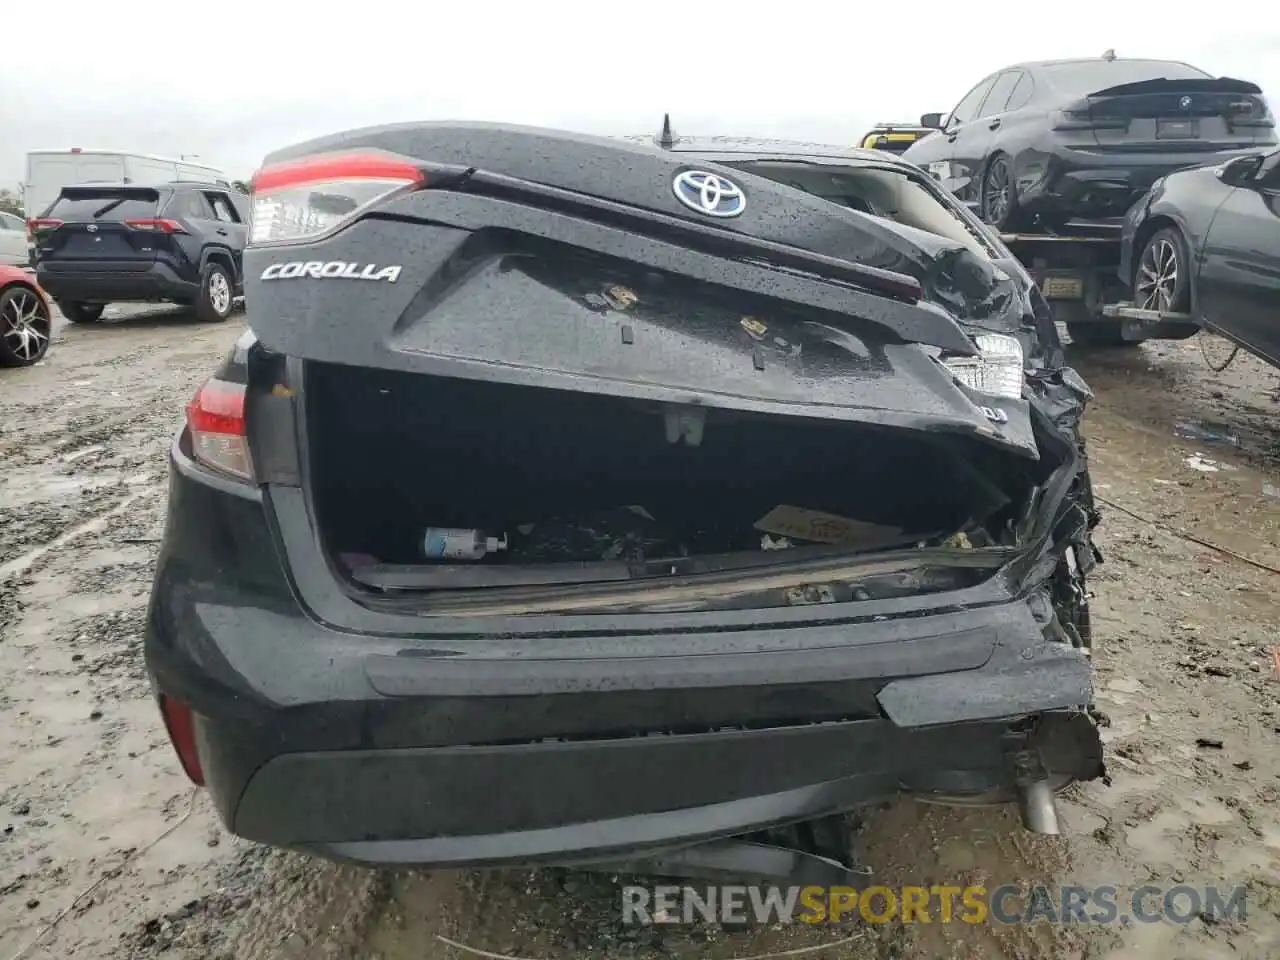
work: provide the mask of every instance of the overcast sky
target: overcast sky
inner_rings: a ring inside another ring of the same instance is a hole
[[[239,178],[249,175],[267,150],[343,128],[412,119],[466,119],[522,122],[604,133],[657,132],[663,111],[671,111],[676,132],[755,134],[851,144],[876,120],[913,120],[925,111],[946,111],[985,73],[1020,60],[1099,55],[1110,46],[1121,56],[1182,59],[1212,72],[1258,82],[1280,113],[1280,22],[1261,6],[1144,4],[1094,0],[1050,4],[986,2],[998,13],[982,14],[979,5],[930,0],[890,3],[793,0],[776,4],[726,0],[488,0],[340,3],[221,0],[210,3],[139,0],[60,0],[14,8],[0,59],[0,187],[13,188],[24,178],[24,154],[31,148],[89,146],[174,156],[193,154]]]

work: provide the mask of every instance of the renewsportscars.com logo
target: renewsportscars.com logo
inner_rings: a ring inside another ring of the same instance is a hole
[[[859,920],[870,923],[901,923],[1030,924],[1039,921],[1056,924],[1099,925],[1172,922],[1184,925],[1196,919],[1246,921],[1246,888],[1144,885],[1128,891],[1115,886],[1022,886],[1010,884],[996,887],[949,885],[853,888],[849,887],[768,887],[723,885],[695,889],[689,886],[622,887],[622,921],[627,924],[758,923],[839,923]]]
[[[275,280],[307,277],[317,279],[342,279],[396,282],[402,271],[402,265],[395,265],[380,267],[374,264],[362,265],[354,262],[336,261],[325,262],[311,261],[273,264],[265,268],[260,276],[260,280]]]

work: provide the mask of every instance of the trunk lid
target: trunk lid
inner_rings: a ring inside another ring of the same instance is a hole
[[[79,269],[92,269],[93,262],[110,263],[116,272],[126,263],[145,271],[155,260],[158,248],[169,242],[166,234],[132,225],[156,220],[162,196],[155,188],[121,186],[65,187],[42,221],[52,222],[40,228],[36,237],[39,258],[46,263],[76,261]]]
[[[311,149],[380,151],[427,166],[426,187],[389,195],[339,229],[327,228],[310,241],[247,246],[245,293],[254,306],[254,330],[265,346],[281,354],[324,363],[615,397],[658,407],[680,430],[710,409],[960,434],[1029,459],[1039,456],[1023,398],[987,399],[958,385],[944,358],[976,355],[976,343],[954,319],[957,312],[1003,319],[1012,333],[1019,327],[1018,290],[1004,273],[956,243],[848,210],[782,184],[703,160],[618,141],[492,125],[417,124],[332,138]],[[748,199],[742,215],[724,222],[691,213],[674,195],[673,182],[688,169],[711,171],[739,185]],[[283,221],[310,222],[282,206],[283,190],[257,198]],[[327,171],[322,202],[334,210],[342,187]],[[939,292],[934,303],[919,298],[922,287]],[[281,166],[258,182],[279,183]]]
[[[1159,79],[1118,84],[1087,95],[1087,109],[1099,147],[1121,150],[1195,150],[1214,151],[1248,147],[1274,139],[1274,120],[1258,85],[1228,78]]]
[[[677,218],[694,227],[764,245],[784,245],[867,268],[867,275],[882,270],[935,286],[948,311],[959,320],[989,319],[994,312],[1013,310],[1005,326],[1015,330],[1021,319],[1020,304],[1009,304],[1008,284],[1001,293],[999,277],[990,271],[971,300],[972,282],[964,292],[950,287],[950,263],[961,245],[923,246],[919,236],[904,235],[895,223],[862,215],[769,178],[729,165],[731,155],[693,154],[655,149],[651,145],[520,126],[482,123],[417,123],[352,131],[281,150],[267,158],[268,164],[300,159],[317,153],[371,148],[459,169],[479,171],[469,190],[513,191],[519,182],[547,187],[537,196],[526,193],[521,199],[540,205],[563,204],[574,198],[591,198],[632,211],[649,211],[664,218]],[[747,206],[740,216],[714,219],[692,211],[678,200],[672,185],[678,173],[710,170],[742,186]],[[719,255],[751,255],[744,247],[722,247]],[[960,269],[966,275],[984,270],[965,263]],[[849,162],[846,157],[831,165],[832,171]],[[762,247],[754,256],[766,256]],[[605,215],[598,209],[590,217]]]
[[[518,236],[496,227],[467,231],[398,219],[365,219],[304,253],[316,265],[332,263],[400,267],[396,283],[298,276],[288,282],[262,281],[260,276],[299,251],[246,250],[248,296],[255,306],[254,329],[266,347],[287,355],[334,364],[615,396],[689,412],[712,408],[965,433],[1036,457],[1024,400],[985,401],[957,387],[939,359],[941,340],[952,355],[974,352],[970,342],[941,307],[872,300],[854,316],[839,309],[853,291],[731,260],[711,260],[706,279],[657,270],[640,238],[628,237],[632,257],[602,255],[573,246],[571,233],[552,222],[548,231],[561,238]],[[697,253],[677,249],[658,252],[689,273],[699,269]],[[445,216],[441,205],[425,191],[413,201],[429,205],[436,219]]]

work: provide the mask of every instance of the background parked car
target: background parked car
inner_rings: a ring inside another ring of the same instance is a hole
[[[1187,314],[1270,363],[1280,367],[1280,277],[1280,148],[1235,159],[1222,164],[1179,171],[1162,178],[1124,218],[1120,278],[1132,284],[1135,307]]]
[[[27,266],[29,262],[29,248],[26,222],[20,217],[7,212],[0,212],[0,264]]]
[[[0,265],[0,367],[18,367],[31,365],[43,358],[49,347],[51,336],[51,312],[49,304],[29,273],[15,266]]]
[[[1223,160],[1247,150],[1276,144],[1275,121],[1259,87],[1241,80],[1218,78],[1182,62],[1107,57],[1019,64],[987,76],[962,98],[948,116],[926,114],[921,125],[940,127],[938,132],[910,146],[903,157],[933,172],[946,187],[979,210],[985,220],[1006,232],[1026,228],[1034,217],[1044,226],[1058,229],[1071,219],[1119,217],[1159,177],[1179,168]]]
[[[227,319],[242,288],[242,256],[247,237],[248,209],[245,195],[210,184],[178,182],[159,186],[91,185],[64,187],[46,214],[29,222],[36,247],[35,266],[39,281],[70,322],[93,322],[100,318],[106,304],[113,302],[169,302],[193,306],[198,319],[213,323]]]

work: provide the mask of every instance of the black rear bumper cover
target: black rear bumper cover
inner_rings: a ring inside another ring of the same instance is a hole
[[[136,262],[122,261],[117,264],[109,262],[95,262],[92,269],[77,269],[73,267],[51,267],[38,263],[36,267],[37,281],[54,300],[89,303],[169,301],[184,303],[195,302],[200,290],[200,283],[183,279],[169,264],[157,261],[140,271]]]

